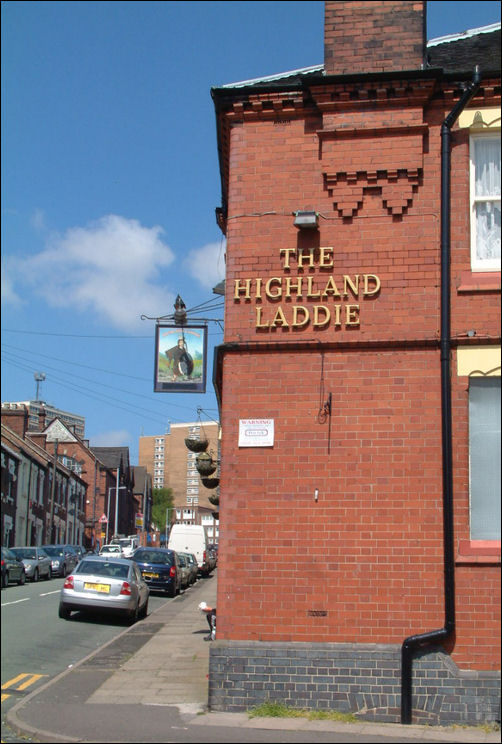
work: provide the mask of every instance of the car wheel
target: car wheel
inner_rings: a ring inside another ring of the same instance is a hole
[[[35,569],[33,576],[32,582],[38,582],[39,578],[39,576],[38,569]]]
[[[63,579],[64,578],[67,576],[66,565],[63,564],[60,570],[60,575]]]
[[[71,612],[65,604],[61,602],[59,603],[58,614],[59,618],[67,620],[69,620],[71,616]]]
[[[3,573],[2,574],[1,581],[1,585],[2,589],[7,587],[8,585],[8,577],[7,572]]]
[[[169,588],[168,593],[169,597],[174,598],[176,595],[177,594],[176,589],[176,584],[174,584],[170,587]]]
[[[140,616],[141,618],[145,618],[147,616],[148,612],[148,608],[149,598],[147,597],[146,601],[143,607],[140,612]]]
[[[23,571],[17,583],[19,584],[17,585],[24,585],[26,580],[26,576],[24,571]]]
[[[46,579],[47,581],[51,579],[51,570],[50,567],[45,577],[45,581]]]
[[[136,605],[135,609],[130,611],[128,618],[129,622],[130,625],[134,625],[137,621],[139,617],[139,603],[138,601],[138,605]]]

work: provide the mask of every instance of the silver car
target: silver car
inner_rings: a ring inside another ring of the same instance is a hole
[[[51,579],[51,559],[43,549],[38,547],[14,547],[10,549],[17,557],[21,559],[25,567],[26,578],[35,582],[40,578]]]
[[[148,610],[149,589],[136,563],[127,559],[96,556],[88,556],[83,559],[66,579],[60,594],[59,617],[68,620],[72,611],[107,612],[118,613],[127,617],[132,624],[140,617],[146,617]]]
[[[183,557],[186,563],[189,570],[189,574],[188,585],[192,585],[197,582],[198,574],[198,566],[196,556],[190,553],[186,553],[177,551],[179,557]]]
[[[51,559],[51,567],[52,575],[63,577],[67,576],[71,572],[78,562],[78,556],[72,547],[68,545],[59,544],[57,545],[43,545],[42,549],[48,554]]]

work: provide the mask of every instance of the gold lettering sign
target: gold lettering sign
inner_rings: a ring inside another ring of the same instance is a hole
[[[283,270],[289,272],[296,269],[301,274],[293,276],[276,276],[269,278],[262,277],[239,279],[234,280],[234,302],[258,300],[274,304],[270,312],[262,305],[257,305],[255,323],[256,329],[285,328],[302,328],[311,324],[313,328],[325,328],[331,325],[335,328],[346,327],[358,327],[360,323],[360,300],[377,296],[381,288],[380,278],[376,274],[368,273],[343,274],[335,279],[333,275],[326,277],[326,270],[334,267],[334,249],[330,247],[321,247],[315,250],[284,248],[279,249],[279,256]],[[277,305],[277,300],[289,303],[300,300],[304,303],[310,300],[310,304]],[[323,269],[321,276],[312,275],[312,270]]]

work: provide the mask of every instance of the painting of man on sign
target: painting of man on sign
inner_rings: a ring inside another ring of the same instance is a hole
[[[172,365],[172,378],[174,382],[180,377],[190,377],[194,368],[193,359],[188,352],[187,344],[184,338],[179,338],[177,345],[165,351],[165,355]]]

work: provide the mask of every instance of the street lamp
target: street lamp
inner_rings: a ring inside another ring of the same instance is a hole
[[[106,544],[108,544],[109,529],[110,507],[110,491],[116,491],[115,506],[115,534],[117,534],[118,516],[118,490],[127,489],[126,485],[117,487],[116,486],[112,486],[108,488],[107,518],[106,529]]]
[[[169,520],[168,522],[169,516],[169,512],[175,510],[175,507],[167,507],[166,510],[166,516],[165,537],[165,543],[167,548],[168,539],[169,527],[168,528]]]

